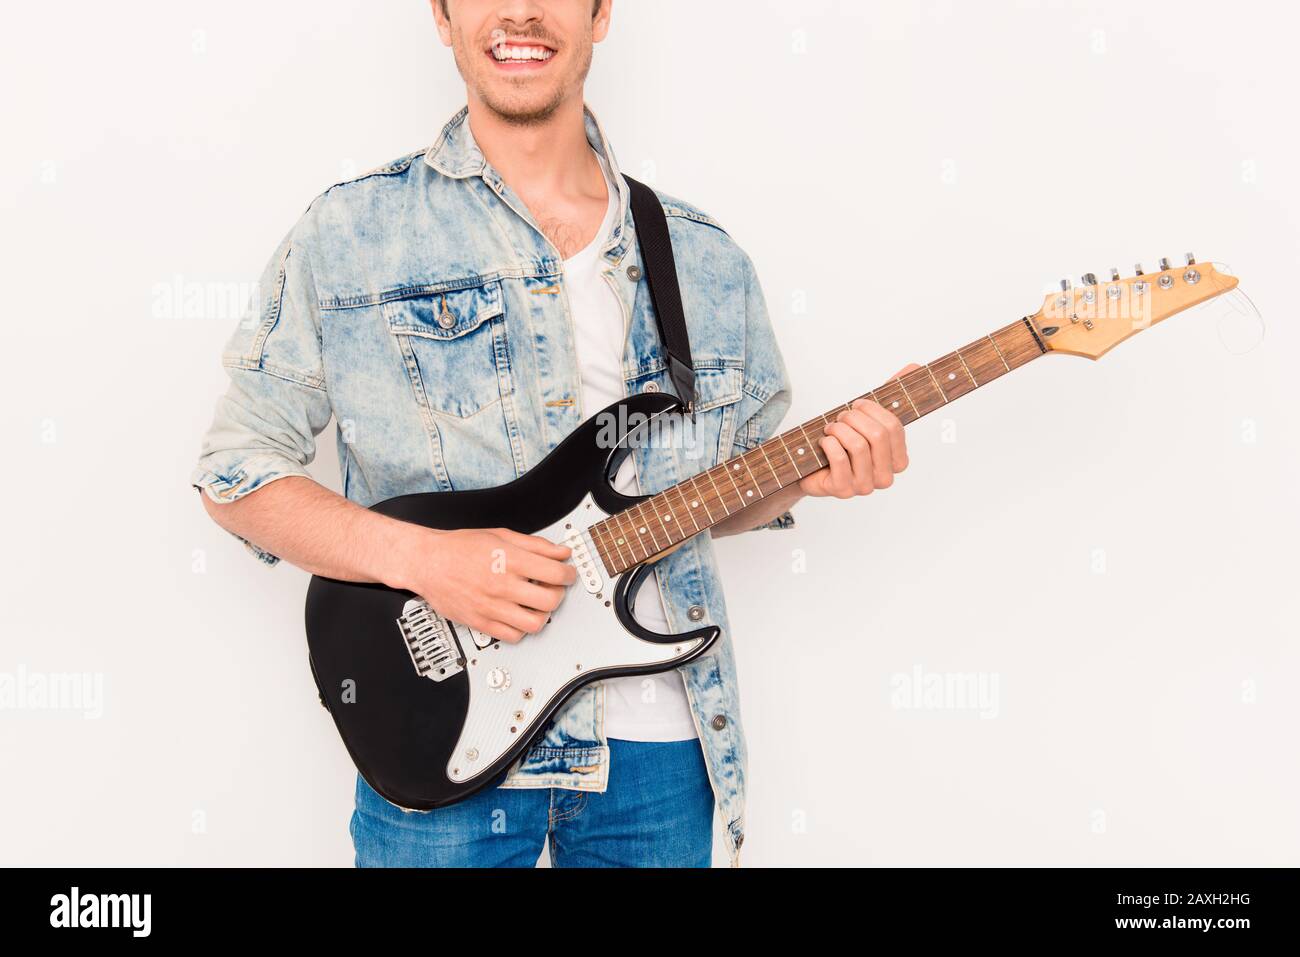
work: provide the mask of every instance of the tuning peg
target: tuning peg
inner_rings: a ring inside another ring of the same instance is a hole
[[[1120,278],[1120,273],[1118,269],[1114,267],[1111,267],[1111,281],[1118,281]]]
[[[1170,263],[1168,259],[1162,257],[1159,261],[1159,267],[1161,271],[1165,271],[1170,269]]]
[[[1141,263],[1136,263],[1134,269],[1135,267],[1135,275],[1140,276],[1144,275],[1144,271],[1142,267]]]
[[[1188,252],[1186,255],[1186,264],[1189,266],[1194,265],[1196,261],[1192,253]]]
[[[1090,304],[1096,301],[1096,293],[1095,289],[1097,282],[1095,275],[1091,273],[1085,273],[1081,278],[1082,282],[1084,286],[1083,297],[1084,302]]]
[[[1060,280],[1060,285],[1062,292],[1069,292],[1071,288],[1071,282],[1068,278]]]

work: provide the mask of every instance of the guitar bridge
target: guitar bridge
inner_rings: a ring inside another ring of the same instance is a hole
[[[440,682],[464,670],[465,660],[450,623],[435,611],[421,598],[406,602],[402,614],[396,621],[417,673],[435,682]]]

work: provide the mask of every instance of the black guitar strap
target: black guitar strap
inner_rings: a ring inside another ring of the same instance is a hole
[[[693,363],[671,241],[663,208],[651,188],[624,174],[631,192],[631,207],[646,278],[662,341],[668,356],[668,368],[676,394],[685,404],[687,410],[693,412],[695,396]]]

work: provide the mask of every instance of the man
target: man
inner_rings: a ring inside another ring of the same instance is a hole
[[[275,253],[262,280],[260,312],[234,334],[222,359],[231,379],[193,477],[209,514],[269,564],[283,558],[315,574],[411,590],[448,617],[508,642],[547,640],[542,626],[575,576],[566,547],[504,529],[432,530],[377,515],[366,507],[399,494],[501,485],[533,467],[585,418],[632,391],[671,388],[630,216],[628,187],[583,93],[593,48],[609,30],[612,0],[431,0],[437,29],[465,81],[469,105],[448,123],[432,147],[330,189],[315,200]],[[502,783],[457,804],[430,812],[409,812],[388,803],[359,778],[351,827],[358,865],[534,865],[549,835],[554,864],[709,866],[716,804],[734,862],[743,838],[745,752],[726,616],[709,535],[698,536],[657,564],[657,585],[638,594],[637,615],[652,630],[681,631],[712,622],[724,631],[716,650],[676,672],[589,685],[565,706]],[[637,448],[615,480],[622,491],[657,491],[756,445],[774,433],[790,404],[790,388],[751,262],[714,220],[684,202],[660,194],[673,242],[696,372],[696,421],[690,448]],[[713,536],[791,523],[788,508],[803,495],[848,497],[888,486],[908,461],[897,418],[873,403],[862,403],[828,427],[822,442],[831,466],[715,525]],[[344,495],[337,495],[306,477],[314,438],[335,418]]]

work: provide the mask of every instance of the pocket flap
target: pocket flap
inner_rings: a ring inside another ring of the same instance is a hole
[[[444,340],[454,339],[472,331],[489,319],[503,315],[502,294],[500,281],[388,301],[382,306],[392,333]]]
[[[696,370],[694,382],[696,395],[695,408],[697,412],[702,412],[738,401],[741,397],[743,374],[739,368],[705,368]]]

